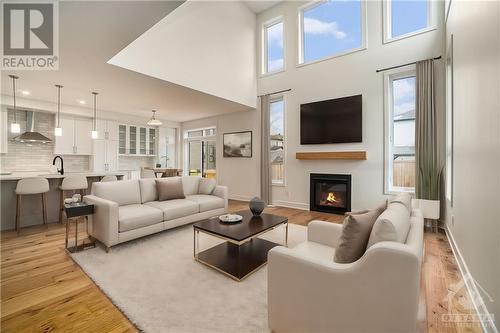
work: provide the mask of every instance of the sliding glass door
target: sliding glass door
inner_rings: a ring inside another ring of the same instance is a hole
[[[187,159],[187,174],[194,176],[200,176],[213,179],[216,179],[216,151],[215,128],[189,131],[185,134]]]

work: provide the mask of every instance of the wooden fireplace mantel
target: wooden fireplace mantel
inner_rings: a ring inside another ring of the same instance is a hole
[[[367,160],[367,155],[366,151],[342,151],[340,152],[296,152],[296,159],[303,160]]]

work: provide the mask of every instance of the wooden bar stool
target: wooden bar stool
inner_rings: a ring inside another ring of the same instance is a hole
[[[72,175],[64,178],[60,187],[59,186],[60,192],[60,201],[59,222],[63,224],[63,216],[65,191],[79,191],[79,192],[83,200],[83,196],[86,195],[86,191],[88,187],[88,182],[86,177],[82,175]]]
[[[35,177],[31,178],[27,178],[19,180],[15,189],[17,199],[16,206],[16,219],[15,230],[19,233],[20,225],[21,201],[22,195],[28,195],[41,194],[42,200],[42,204],[43,224],[47,225],[47,215],[45,195],[49,190],[49,183],[47,179],[40,177]]]

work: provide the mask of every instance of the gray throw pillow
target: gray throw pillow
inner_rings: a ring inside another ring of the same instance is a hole
[[[355,214],[347,215],[343,223],[342,233],[340,237],[340,241],[335,251],[334,261],[338,263],[351,263],[356,261],[364,255],[373,225],[379,215],[379,210],[375,209],[364,213],[355,215]]]
[[[169,178],[156,179],[156,183],[159,201],[162,201],[176,199],[183,199],[185,198],[182,181],[182,178],[178,177],[171,177]]]
[[[198,190],[198,194],[200,194],[211,195],[213,192],[216,186],[216,182],[214,179],[200,178]]]

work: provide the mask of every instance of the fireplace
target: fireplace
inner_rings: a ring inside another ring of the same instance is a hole
[[[332,213],[344,213],[351,210],[351,175],[327,174],[314,174],[310,174],[310,210]]]

